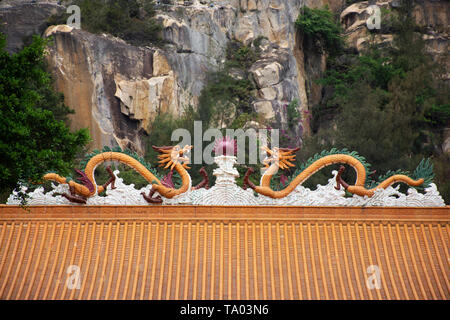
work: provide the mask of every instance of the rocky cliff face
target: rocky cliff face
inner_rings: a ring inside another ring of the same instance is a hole
[[[55,76],[57,89],[65,93],[65,102],[77,111],[72,120],[72,124],[75,128],[89,127],[94,142],[92,147],[100,147],[104,145],[117,145],[143,151],[140,137],[152,115],[158,112],[171,112],[176,110],[176,104],[170,99],[173,95],[173,88],[174,78],[172,73],[162,67],[161,57],[151,49],[131,46],[118,39],[94,35],[81,30],[76,30],[63,25],[49,28],[46,32],[45,36],[53,36],[54,44],[49,47],[48,61]],[[159,65],[154,69],[154,64]]]
[[[450,18],[450,2],[443,0],[427,1],[425,0],[415,1],[413,15],[425,41],[426,49],[435,61],[439,61],[441,65],[446,66],[446,71],[443,75],[445,81],[450,81],[450,61],[449,57],[450,47],[450,27],[448,22]],[[348,44],[359,52],[367,45],[372,38],[366,26],[366,21],[369,17],[369,13],[368,6],[373,3],[384,9],[395,9],[398,5],[398,1],[388,0],[390,1],[372,1],[370,4],[366,1],[360,3],[356,3],[346,8],[343,11],[340,16],[341,23],[345,30]],[[394,36],[382,27],[380,31],[375,36],[375,41],[384,46],[391,46]],[[443,142],[442,149],[445,155],[450,155],[450,128],[445,128],[443,135]]]
[[[444,0],[428,1],[422,0],[416,2],[413,13],[416,23],[421,29],[422,35],[426,45],[427,51],[436,59],[447,64],[447,70],[450,70],[450,61],[448,58],[450,39],[450,27],[448,22],[450,17],[450,3]],[[340,15],[340,19],[345,31],[349,45],[353,47],[359,52],[367,45],[371,38],[369,31],[366,25],[366,21],[369,17],[369,3],[365,0],[364,2],[356,3],[346,8]],[[389,31],[382,27],[375,36],[375,41],[388,45],[393,41],[393,35]],[[378,7],[387,10],[395,9],[398,5],[398,1],[389,0],[391,1],[373,1]],[[450,79],[450,73],[447,73],[446,79]],[[381,27],[384,23],[381,19]]]
[[[44,34],[53,36],[53,45],[49,47],[48,61],[55,75],[57,89],[65,94],[67,104],[77,111],[71,122],[74,128],[89,127],[94,141],[92,147],[99,147],[103,145],[127,147],[143,153],[144,149],[142,138],[148,131],[150,124],[158,113],[168,112],[176,116],[181,115],[188,105],[197,106],[200,93],[205,85],[207,71],[215,70],[224,62],[225,50],[228,41],[234,38],[248,45],[258,37],[261,41],[262,56],[249,68],[257,88],[253,109],[267,119],[273,119],[282,125],[287,121],[283,105],[297,98],[300,102],[299,112],[306,111],[321,99],[321,87],[312,81],[321,75],[325,67],[325,57],[302,46],[301,36],[296,31],[294,22],[303,6],[320,7],[326,4],[336,13],[342,12],[341,20],[350,35],[350,40],[357,49],[366,37],[365,16],[367,1],[344,8],[345,0],[239,0],[215,1],[211,7],[210,2],[194,0],[192,5],[159,6],[157,16],[163,26],[163,37],[169,44],[163,48],[135,47],[111,36],[90,34],[81,30],[74,30],[65,26],[51,26]],[[13,51],[21,45],[22,36],[32,32],[40,32],[47,18],[56,10],[65,10],[51,1],[46,3],[40,1],[34,5],[8,1],[0,4],[0,20],[8,21],[9,50]],[[423,8],[417,10],[417,18],[426,25],[437,25],[443,21],[447,21],[449,4],[445,1],[424,1]],[[29,24],[13,22],[22,10],[31,10],[36,13]],[[438,51],[448,50],[448,37],[441,40],[431,39],[435,44],[429,47]],[[444,35],[440,30],[439,37]]]
[[[31,1],[19,0],[4,0],[0,2],[0,31],[4,33],[8,36],[7,40],[6,49],[12,53],[19,51],[23,47],[24,41],[26,42],[30,39],[32,35],[37,34],[41,35],[44,32],[48,25],[46,21],[51,15],[61,13],[64,9],[64,7],[59,5],[55,2],[45,2],[31,3]]]

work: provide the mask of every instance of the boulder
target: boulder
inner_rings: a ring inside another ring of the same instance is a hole
[[[271,101],[265,100],[261,101],[257,101],[253,103],[253,107],[256,113],[262,115],[264,119],[269,120],[273,120],[274,116],[275,118],[275,113],[273,109]]]
[[[263,62],[255,64],[250,71],[256,83],[258,88],[262,88],[277,84],[280,82],[283,69],[282,65],[276,61],[271,61],[267,62],[263,61]]]

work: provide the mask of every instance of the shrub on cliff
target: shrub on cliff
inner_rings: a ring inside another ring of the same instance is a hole
[[[227,44],[226,53],[226,60],[219,70],[209,73],[207,77],[207,84],[203,89],[199,98],[199,105],[198,109],[200,117],[204,124],[221,128],[237,128],[241,121],[237,119],[250,118],[255,121],[256,116],[252,113],[251,103],[255,98],[252,92],[255,88],[250,76],[249,70],[253,63],[259,59],[259,53],[256,46],[248,46],[236,40],[232,40]]]
[[[332,147],[356,150],[372,163],[372,168],[378,170],[377,174],[383,174],[389,170],[402,169],[412,171],[423,157],[432,157],[437,170],[435,181],[446,202],[450,202],[449,171],[444,169],[448,160],[442,152],[442,130],[450,123],[448,85],[441,81],[440,73],[445,72],[445,68],[441,68],[434,62],[426,51],[425,44],[421,36],[415,33],[415,24],[408,12],[413,9],[405,1],[397,20],[392,22],[395,31],[393,47],[382,50],[373,45],[360,55],[346,55],[329,59],[326,75],[320,82],[326,86],[324,91],[329,92],[319,105],[313,108],[313,122],[312,127],[314,135],[305,143],[304,156],[308,157],[318,151]]]
[[[11,55],[5,51],[6,38],[0,32],[0,178],[0,195],[4,198],[16,187],[19,180],[26,182],[37,181],[49,170],[54,170],[59,173],[66,174],[73,168],[73,161],[78,152],[87,144],[89,137],[87,130],[80,130],[72,133],[64,121],[70,110],[64,105],[62,95],[54,92],[50,75],[46,71],[44,65],[44,51],[46,44],[46,40],[35,36],[32,43],[16,54]]]
[[[154,18],[155,11],[153,1],[151,0],[75,0],[72,4],[79,5],[81,14],[81,28],[92,33],[107,33],[123,39],[129,43],[135,45],[141,45],[158,44],[162,41],[160,36],[161,26]],[[48,21],[49,24],[65,24],[68,16],[65,12],[64,14],[57,16],[52,16]]]
[[[339,53],[343,47],[344,42],[341,35],[341,28],[338,22],[336,22],[331,11],[327,8],[321,9],[312,9],[308,7],[303,7],[295,23],[296,27],[304,36],[304,41],[312,44],[317,49],[321,49],[332,55]]]

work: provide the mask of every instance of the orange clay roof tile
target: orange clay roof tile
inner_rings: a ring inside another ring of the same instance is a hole
[[[55,206],[21,208],[12,206],[0,206],[0,299],[446,299],[450,299],[449,268],[449,208],[418,208],[230,207],[160,206],[113,207]],[[374,265],[379,266],[381,289],[370,289],[366,282],[372,274],[368,267]],[[66,284],[73,280],[73,270],[67,274],[70,265],[79,267],[80,282],[78,287],[72,289]]]

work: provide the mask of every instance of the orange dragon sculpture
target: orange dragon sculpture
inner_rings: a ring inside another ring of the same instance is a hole
[[[115,161],[125,164],[132,168],[145,178],[152,186],[150,193],[146,195],[142,193],[143,197],[150,203],[162,203],[161,196],[153,197],[156,192],[167,198],[172,198],[183,193],[188,191],[191,187],[191,179],[187,171],[189,159],[185,156],[193,147],[188,145],[182,148],[178,145],[175,146],[165,146],[159,147],[153,146],[153,149],[161,153],[158,157],[160,167],[174,169],[179,173],[182,183],[178,189],[168,185],[161,181],[141,163],[131,156],[121,152],[102,152],[92,157],[87,163],[84,171],[74,169],[80,176],[80,183],[70,180],[55,173],[49,173],[44,175],[43,179],[69,185],[70,194],[61,194],[72,202],[85,203],[88,198],[101,193],[106,190],[107,186],[111,184],[111,188],[114,189],[115,177],[110,168],[106,168],[111,177],[105,184],[98,186],[95,180],[94,173],[97,166],[104,162]]]
[[[342,185],[348,192],[362,196],[372,197],[376,189],[384,189],[397,182],[403,182],[411,186],[419,186],[424,183],[424,179],[414,180],[407,176],[402,174],[393,175],[380,183],[376,187],[369,189],[365,189],[366,175],[366,170],[363,164],[359,160],[352,156],[347,154],[332,154],[319,158],[306,168],[299,174],[283,189],[279,191],[273,190],[270,186],[270,182],[273,176],[277,173],[279,169],[285,169],[296,166],[291,162],[295,160],[295,154],[300,148],[293,149],[281,148],[276,147],[272,149],[265,147],[261,148],[267,152],[268,157],[262,162],[266,165],[266,170],[261,178],[260,186],[256,186],[249,180],[249,176],[254,172],[254,168],[249,168],[244,177],[244,188],[249,187],[258,193],[273,198],[282,198],[288,195],[298,186],[319,170],[329,165],[341,163],[349,165],[356,171],[357,177],[354,185],[350,185],[343,180],[341,176],[346,167],[341,166],[336,177],[337,183],[336,189],[338,190]]]

